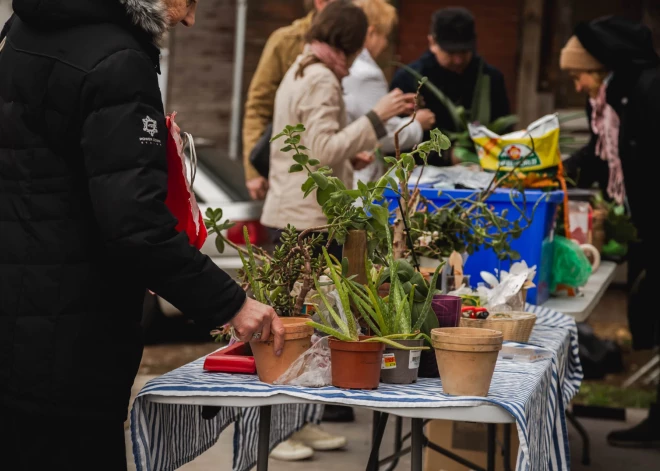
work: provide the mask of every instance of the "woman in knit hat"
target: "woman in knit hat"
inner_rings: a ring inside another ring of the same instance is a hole
[[[592,136],[588,144],[565,162],[566,173],[579,187],[586,188],[597,184],[603,190],[605,197],[627,207],[637,228],[641,242],[631,245],[628,255],[628,279],[629,287],[628,314],[634,349],[649,349],[660,344],[660,315],[657,309],[648,309],[653,305],[650,290],[655,283],[658,268],[648,261],[656,259],[657,245],[650,241],[652,216],[643,212],[657,185],[650,163],[660,157],[660,59],[653,48],[651,32],[646,26],[617,17],[606,17],[579,25],[561,53],[560,66],[572,76],[577,91],[588,95],[587,112]],[[644,423],[630,430],[613,432],[607,437],[610,445],[634,447],[660,446],[660,411],[656,402]]]

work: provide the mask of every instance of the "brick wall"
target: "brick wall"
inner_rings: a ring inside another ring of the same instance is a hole
[[[172,33],[168,93],[168,111],[176,110],[179,114],[178,122],[195,136],[213,140],[219,149],[227,149],[231,111],[231,101],[234,67],[235,0],[207,0],[199,2],[195,26],[189,29],[180,24]],[[248,10],[243,88],[243,101],[253,73],[256,67],[264,45],[271,32],[281,26],[289,24],[295,19],[304,15],[303,0],[274,1],[270,0],[249,0]]]
[[[518,55],[518,45],[520,14],[520,0],[501,0],[497,1],[471,0],[464,0],[460,2],[441,0],[400,0],[399,16],[398,56],[402,62],[412,62],[428,48],[428,35],[432,13],[437,9],[458,4],[470,10],[475,17],[478,41],[478,52],[491,64],[498,68],[504,75],[510,103],[515,107],[515,101]]]

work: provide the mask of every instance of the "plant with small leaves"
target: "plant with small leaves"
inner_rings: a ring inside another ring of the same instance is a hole
[[[535,204],[530,215],[527,215],[525,209],[527,205],[524,192],[516,193],[512,191],[510,195],[511,204],[519,213],[519,217],[511,222],[507,217],[508,209],[497,214],[488,202],[484,192],[476,192],[467,197],[457,198],[449,197],[450,201],[442,206],[438,206],[425,198],[421,198],[420,207],[410,218],[413,247],[408,247],[418,255],[436,259],[446,258],[453,252],[472,254],[481,248],[492,249],[500,260],[518,260],[521,255],[510,247],[511,241],[520,237],[524,229],[531,223],[537,207],[544,198],[539,199]],[[515,200],[517,193],[522,196],[523,201],[520,206]]]
[[[206,212],[206,217],[204,221],[209,235],[216,234],[215,243],[216,248],[221,255],[224,252],[226,239],[222,233],[236,224],[228,220],[226,221],[222,221],[223,217],[223,210],[220,208],[208,208]]]

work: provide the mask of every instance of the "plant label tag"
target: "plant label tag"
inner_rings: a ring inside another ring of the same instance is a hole
[[[396,358],[394,353],[384,353],[383,356],[382,361],[382,365],[381,369],[392,369],[396,368]]]
[[[418,369],[420,364],[421,356],[421,351],[419,350],[414,350],[409,352],[409,361],[408,368],[411,369]]]

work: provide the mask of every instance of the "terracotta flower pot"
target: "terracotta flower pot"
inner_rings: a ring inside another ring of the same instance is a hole
[[[347,389],[377,389],[379,384],[383,353],[385,345],[379,342],[345,342],[331,337],[328,344],[331,351],[332,386]]]
[[[274,354],[272,335],[269,341],[265,342],[254,340],[249,343],[252,350],[259,379],[263,382],[271,384],[283,374],[295,360],[311,346],[311,339],[313,332],[313,327],[306,324],[309,319],[306,317],[282,317],[281,320],[285,329],[285,341],[282,353],[279,357]]]
[[[444,392],[453,395],[486,397],[488,393],[499,351],[502,347],[503,337],[501,332],[488,329],[456,327],[433,329],[431,333],[432,340]]]
[[[419,367],[422,350],[404,350],[386,345],[383,357],[381,371],[381,382],[391,384],[410,384],[417,381]],[[424,343],[424,339],[417,339],[413,340],[394,340],[404,346],[415,347],[421,347]]]

